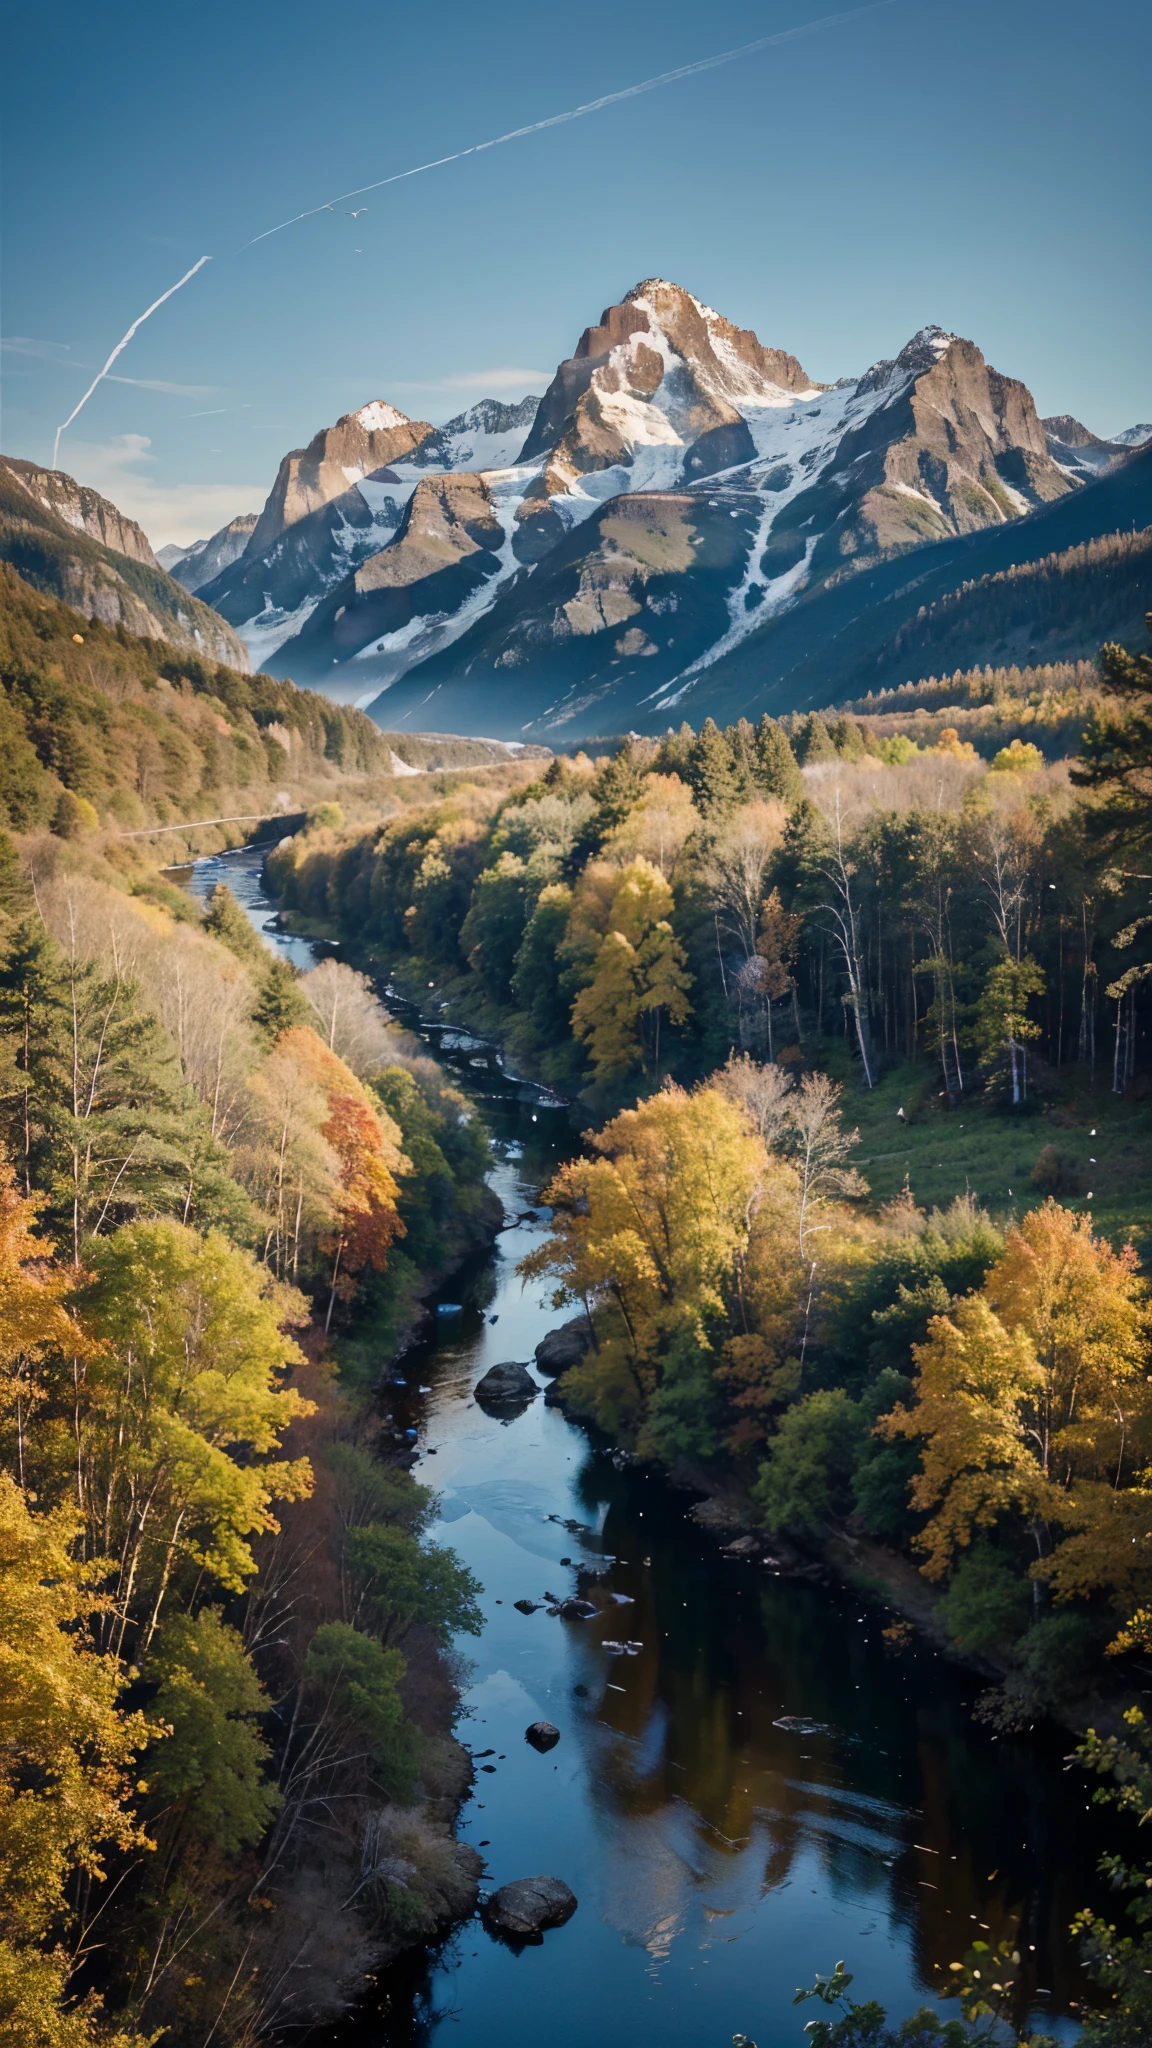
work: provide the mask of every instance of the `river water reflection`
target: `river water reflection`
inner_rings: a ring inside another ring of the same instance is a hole
[[[491,1886],[537,1872],[562,1876],[580,1899],[570,1924],[516,1955],[470,1922],[425,1963],[394,1972],[349,2022],[308,2036],[344,2048],[416,2043],[439,2048],[724,2048],[738,2029],[768,2048],[800,2043],[810,2010],[792,2011],[793,1990],[845,1957],[859,1997],[877,1997],[900,2017],[926,2000],[973,1937],[1016,1940],[1033,2020],[1070,2041],[1082,1980],[1066,1931],[1075,1909],[1097,1894],[1093,1868],[1108,1838],[1078,1770],[1062,1770],[1066,1739],[998,1740],[969,1716],[980,1683],[922,1647],[893,1652],[882,1637],[891,1615],[847,1591],[775,1577],[762,1563],[725,1559],[688,1517],[689,1500],[613,1458],[540,1398],[509,1422],[490,1419],[471,1398],[478,1375],[500,1359],[530,1361],[540,1336],[560,1319],[515,1267],[545,1226],[536,1208],[542,1183],[574,1141],[566,1111],[505,1072],[493,1052],[447,1025],[421,1027],[479,1106],[497,1153],[493,1182],[509,1222],[492,1256],[450,1289],[451,1312],[437,1314],[384,1404],[398,1423],[419,1430],[419,1476],[441,1494],[440,1530],[483,1582],[484,1635],[460,1645],[470,1667],[459,1734],[479,1758],[461,1833],[482,1850]],[[516,1611],[513,1601],[575,1592],[584,1567],[599,1572],[596,1619],[574,1623]],[[194,888],[225,875],[260,929],[271,912],[260,896],[258,855],[199,864]],[[523,1739],[527,1724],[544,1716],[561,1730],[558,1748],[540,1756]]]

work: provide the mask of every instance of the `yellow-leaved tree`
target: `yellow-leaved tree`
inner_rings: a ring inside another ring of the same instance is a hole
[[[599,1347],[565,1379],[572,1397],[615,1431],[662,1451],[715,1449],[726,1423],[715,1370],[746,1287],[745,1262],[769,1161],[763,1144],[738,1107],[709,1086],[690,1094],[669,1084],[639,1107],[616,1116],[592,1141],[597,1156],[563,1166],[546,1193],[554,1213],[548,1238],[524,1263],[525,1274],[555,1279],[554,1303],[579,1302],[596,1315]]]
[[[95,1587],[107,1568],[98,1561],[82,1567],[75,1558],[79,1519],[70,1507],[35,1514],[11,1476],[0,1472],[0,1879],[0,2040],[6,2048],[142,2048],[138,2037],[105,2027],[95,1998],[75,2003],[68,1997],[72,1963],[65,1941],[72,1917],[66,1887],[75,1871],[99,1880],[109,1848],[148,1847],[131,1814],[132,1761],[149,1737],[143,1717],[117,1708],[125,1678],[115,1657],[97,1653],[89,1623],[102,1604]]]
[[[1130,1246],[1119,1253],[1093,1233],[1091,1220],[1048,1201],[1012,1229],[982,1288],[930,1323],[926,1343],[913,1348],[917,1367],[914,1404],[881,1419],[877,1433],[922,1440],[922,1470],[912,1483],[912,1504],[930,1515],[921,1539],[928,1576],[941,1577],[977,1536],[1010,1512],[1024,1516],[1036,1546],[1033,1576],[1050,1580],[1058,1598],[1107,1587],[1129,1613],[1147,1581],[1148,1536],[1133,1544],[1133,1530],[1147,1522],[1147,1468],[1152,1456],[1152,1400],[1144,1369],[1149,1329],[1146,1289]]]
[[[577,994],[572,1013],[572,1032],[587,1045],[597,1081],[616,1083],[641,1066],[646,1073],[659,1073],[661,1024],[665,1018],[675,1026],[689,1017],[688,990],[691,984],[683,949],[671,928],[672,889],[659,868],[646,859],[637,859],[619,872],[614,881],[603,935],[594,950],[585,937],[582,921],[597,901],[586,904],[582,896],[574,906],[569,950],[592,953],[591,981]]]

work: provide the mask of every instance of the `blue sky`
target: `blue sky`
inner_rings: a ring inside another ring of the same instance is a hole
[[[1149,128],[1144,100],[1152,55],[1152,10],[1134,0],[903,0],[560,127],[366,196],[359,220],[337,208],[241,252],[250,236],[333,195],[696,59],[826,14],[831,0],[665,0],[562,7],[533,0],[425,0],[418,6],[215,0],[179,9],[115,0],[98,10],[69,1],[8,17],[3,228],[4,451],[48,461],[54,432],[131,320],[205,252],[214,260],[142,329],[61,443],[60,464],[140,517],[155,544],[192,537],[263,501],[282,452],[369,397],[385,397],[414,416],[441,420],[481,396],[537,391],[588,322],[644,275],[671,276],[825,380],[861,371],[930,320],[971,336],[1000,370],[1025,378],[1043,413],[1070,410],[1100,433],[1152,418]]]

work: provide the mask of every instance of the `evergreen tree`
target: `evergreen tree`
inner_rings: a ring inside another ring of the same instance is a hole
[[[790,806],[800,801],[804,790],[803,779],[791,746],[782,726],[764,714],[756,727],[754,737],[754,756],[758,785],[764,793],[778,798]]]
[[[699,808],[706,817],[734,808],[740,800],[740,782],[729,741],[710,716],[705,721],[691,751],[687,772],[687,778]]]
[[[314,1021],[313,1013],[300,987],[300,978],[289,962],[278,956],[269,956],[253,1017],[254,1024],[273,1043],[283,1032],[301,1026],[310,1026]]]
[[[830,761],[837,758],[836,749],[826,724],[819,712],[812,712],[803,722],[794,737],[793,748],[796,758],[802,765],[807,766],[823,761]]]
[[[227,1171],[227,1154],[211,1136],[208,1113],[183,1082],[174,1045],[155,1017],[142,1007],[133,981],[103,976],[92,963],[67,959],[50,938],[30,922],[18,927],[0,963],[0,1030],[7,1040],[15,1084],[0,1103],[0,1133],[26,1189],[46,1195],[47,1224],[66,1237],[77,1261],[85,1241],[139,1214],[169,1214],[186,1221],[220,1221],[244,1234],[249,1218],[248,1204]]]
[[[599,844],[609,832],[624,821],[642,794],[644,779],[649,764],[629,737],[595,778],[590,789],[597,805],[595,822]]]
[[[830,737],[837,755],[845,761],[852,762],[862,759],[867,751],[863,730],[856,721],[842,715],[830,729]]]
[[[262,975],[269,957],[267,950],[231,891],[225,883],[217,883],[211,891],[203,922],[205,930],[226,947],[247,966],[255,967]]]

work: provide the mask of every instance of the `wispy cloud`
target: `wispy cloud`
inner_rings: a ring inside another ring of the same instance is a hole
[[[0,349],[5,353],[33,357],[43,360],[64,363],[70,367],[84,367],[76,364],[70,353],[69,345],[25,336],[7,336],[0,339]]]
[[[132,386],[141,389],[189,399],[199,399],[218,396],[220,387],[204,385],[187,385],[164,380],[154,380],[130,377],[110,373],[103,381]]]
[[[142,526],[155,548],[171,542],[184,546],[214,532],[239,514],[260,510],[269,488],[266,483],[237,483],[187,484],[162,482],[148,472],[158,459],[152,455],[150,437],[130,432],[100,443],[71,442],[66,452],[69,473],[107,497]]]
[[[73,356],[69,345],[33,337],[9,336],[0,340],[0,348],[6,354],[35,358],[83,373],[91,370],[92,366]],[[188,385],[161,379],[146,379],[108,373],[103,380],[168,395],[191,399],[200,399],[218,396],[220,386]]]
[[[482,371],[470,371],[436,380],[391,380],[394,389],[410,391],[486,391],[547,386],[552,380],[552,372],[536,369],[508,366]]]

